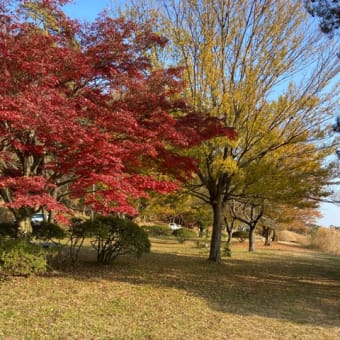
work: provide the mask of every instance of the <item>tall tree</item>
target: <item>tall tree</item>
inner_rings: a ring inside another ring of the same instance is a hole
[[[69,1],[61,0],[33,0],[29,1],[12,1],[8,7],[5,0],[1,2],[0,56],[0,193],[7,207],[12,210],[23,233],[30,231],[30,217],[43,207],[49,211],[65,212],[63,197],[84,197],[85,203],[95,210],[103,212],[117,211],[135,214],[132,199],[145,196],[148,191],[168,192],[177,187],[173,181],[161,179],[157,174],[167,168],[175,175],[182,176],[191,170],[195,163],[188,158],[179,156],[178,150],[196,143],[216,133],[217,121],[208,124],[195,114],[180,97],[182,87],[181,70],[173,68],[152,70],[150,61],[145,54],[154,46],[163,46],[166,40],[146,28],[123,19],[114,20],[104,15],[92,24],[81,24],[66,17],[60,6]],[[180,163],[181,173],[175,170]]]
[[[300,210],[310,208],[317,208],[320,200],[331,194],[324,189],[332,176],[333,164],[331,164],[327,167],[322,166],[322,162],[332,150],[317,150],[316,147],[306,141],[302,144],[302,140],[299,144],[283,146],[275,151],[253,162],[242,173],[242,177],[236,175],[234,182],[238,180],[238,191],[234,191],[233,195],[234,199],[240,202],[241,206],[233,210],[235,217],[250,227],[249,244],[249,250],[254,251],[255,247],[254,242],[253,233],[258,223],[264,220],[263,226],[269,226],[267,221],[277,219],[277,211],[281,206],[299,208]]]
[[[249,227],[249,246],[248,248],[250,252],[255,251],[255,230],[259,222],[264,215],[265,203],[264,199],[258,198],[254,198],[246,200],[238,202],[242,205],[238,205],[238,209],[241,209],[241,212],[237,211],[234,206],[232,211],[233,217],[240,221]]]
[[[337,60],[334,60],[335,50],[330,42],[318,38],[316,30],[309,26],[301,3],[296,1],[253,0],[249,1],[188,0],[180,1],[171,0],[156,4],[163,30],[170,40],[171,53],[167,61],[185,65],[185,76],[187,84],[186,97],[194,107],[222,120],[226,126],[233,126],[239,135],[237,141],[232,141],[221,138],[211,140],[195,150],[197,158],[201,160],[199,169],[196,173],[197,181],[192,187],[192,193],[212,206],[214,218],[209,260],[220,262],[220,248],[224,211],[228,202],[238,190],[239,181],[235,181],[236,175],[241,173],[254,162],[261,159],[288,144],[295,145],[307,140],[320,143],[323,137],[321,129],[336,106],[333,102],[340,88],[335,88],[335,95],[327,97],[322,92],[330,81],[338,72]]]
[[[310,231],[310,225],[317,225],[317,219],[323,216],[321,214],[317,209],[309,208],[304,208],[294,207],[287,205],[278,206],[271,211],[272,212],[269,216],[275,226],[276,230],[287,230],[302,234],[308,234]]]

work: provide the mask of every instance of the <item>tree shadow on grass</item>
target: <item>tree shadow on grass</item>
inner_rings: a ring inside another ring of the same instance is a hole
[[[192,256],[164,253],[150,253],[139,260],[129,257],[120,257],[113,266],[102,267],[87,263],[86,268],[80,267],[71,274],[74,279],[96,281],[97,276],[101,279],[138,285],[146,285],[157,288],[161,287],[172,288],[185,291],[189,294],[205,299],[213,310],[229,313],[234,313],[244,316],[254,315],[291,321],[296,323],[318,325],[329,327],[339,327],[340,321],[340,260],[318,254],[313,254],[297,256],[286,252],[274,252],[266,251],[259,254],[250,254],[226,259],[219,265],[208,261],[204,256]]]

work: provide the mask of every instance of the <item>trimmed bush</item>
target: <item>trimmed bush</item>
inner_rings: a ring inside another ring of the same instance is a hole
[[[85,238],[93,237],[95,233],[94,227],[86,220],[79,219],[78,218],[73,219],[67,234],[69,239],[69,258],[73,264],[78,261],[80,249],[82,248]]]
[[[183,243],[188,240],[191,239],[196,238],[197,236],[196,232],[190,229],[184,228],[180,228],[182,229],[175,230],[173,233],[174,237],[175,236],[179,243]]]
[[[46,272],[47,266],[46,254],[43,249],[39,246],[35,245],[23,240],[3,239],[0,242],[0,273],[7,275],[12,275],[27,276],[33,274],[37,274]]]
[[[18,234],[18,228],[16,224],[12,223],[0,223],[0,236],[12,238],[16,238]]]
[[[60,269],[66,264],[64,253],[65,248],[61,242],[66,236],[66,231],[57,224],[43,221],[43,222],[31,225],[33,230],[32,235],[35,239],[43,241],[40,245],[45,249],[46,253],[47,263],[51,268]]]
[[[231,247],[229,246],[231,246],[230,243],[226,242],[223,247],[223,255],[227,257],[231,257],[232,255]]]
[[[136,224],[130,220],[122,219],[110,216],[98,216],[92,221],[87,221],[83,223],[83,227],[89,232],[89,230],[95,239],[91,243],[94,248],[97,252],[97,262],[104,264],[109,264],[118,256],[125,254],[130,254],[140,258],[144,252],[145,253],[150,252],[151,245],[146,232]]]
[[[40,240],[47,241],[58,240],[62,240],[66,235],[65,230],[63,229],[58,225],[53,223],[47,222],[42,222],[38,224],[32,224],[33,231],[32,236],[33,236]]]
[[[170,236],[172,235],[172,231],[170,230],[168,226],[154,225],[150,226],[142,226],[143,229],[151,236],[155,237],[166,236]]]
[[[248,239],[249,235],[249,232],[245,231],[235,231],[232,236],[234,238],[238,238],[243,240],[244,239]]]

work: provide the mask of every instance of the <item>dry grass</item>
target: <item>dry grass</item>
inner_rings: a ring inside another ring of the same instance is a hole
[[[225,259],[221,265],[208,262],[204,249],[197,249],[193,243],[178,244],[175,240],[153,240],[152,252],[139,260],[123,256],[113,266],[99,267],[92,264],[84,264],[73,271],[41,277],[17,278],[0,282],[1,309],[0,320],[0,338],[8,339],[241,339],[340,339],[340,259],[312,251],[282,244],[275,244],[269,248],[264,248],[261,241],[255,254],[248,254],[246,242],[234,244],[232,258]]]
[[[322,251],[325,252],[335,255],[340,256],[340,230],[331,229],[327,228],[319,228],[316,233],[312,239],[312,245],[313,247]]]
[[[278,236],[278,239],[281,241],[288,242],[292,242],[303,245],[310,245],[311,241],[311,237],[309,235],[307,236],[291,231],[286,230],[282,230],[277,232]]]

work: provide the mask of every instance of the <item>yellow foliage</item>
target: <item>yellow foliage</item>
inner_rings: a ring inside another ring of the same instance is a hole
[[[52,13],[46,8],[42,6],[37,2],[31,1],[27,1],[22,5],[26,10],[28,14],[32,19],[36,21],[40,21],[43,25],[45,29],[51,29],[56,32],[59,32],[61,28],[57,19],[55,15]]]
[[[232,174],[237,172],[238,168],[237,162],[229,156],[226,158],[216,158],[213,163],[212,167],[214,168],[216,172],[221,173],[227,173]]]
[[[225,125],[236,130],[238,138],[232,141],[225,138],[215,138],[188,152],[201,161],[198,175],[200,183],[209,193],[218,193],[225,198],[231,193],[236,194],[262,195],[274,200],[305,205],[307,196],[317,197],[322,194],[321,188],[330,177],[330,172],[322,168],[324,159],[331,148],[324,152],[317,151],[316,145],[321,145],[323,124],[332,115],[332,103],[338,92],[327,96],[320,92],[338,71],[337,58],[331,58],[332,41],[316,41],[315,32],[310,27],[301,1],[271,0],[262,1],[250,0],[231,1],[193,0],[160,2],[159,9],[162,33],[169,38],[171,48],[168,61],[185,67],[184,75],[186,83],[185,98],[198,111],[220,119]],[[224,188],[217,187],[223,182]]]

